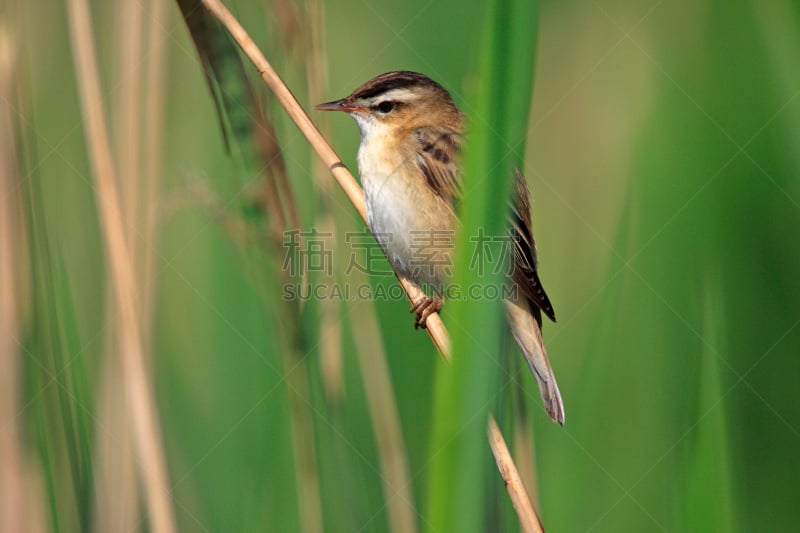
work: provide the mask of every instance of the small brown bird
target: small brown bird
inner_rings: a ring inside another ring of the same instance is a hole
[[[452,234],[458,225],[454,204],[461,192],[459,159],[464,119],[447,90],[426,76],[415,72],[399,71],[383,74],[367,82],[345,98],[315,106],[319,110],[345,111],[357,121],[361,135],[358,162],[365,198],[368,225],[399,275],[430,287],[434,294],[415,303],[411,310],[417,314],[415,325],[424,327],[428,316],[443,307],[442,290],[449,274],[449,248],[437,249],[438,260],[432,261],[429,254],[421,258],[419,251],[421,235]],[[555,322],[554,311],[538,277],[536,251],[531,225],[529,194],[525,178],[516,171],[509,230],[514,253],[510,278],[517,286],[516,297],[505,302],[509,327],[538,383],[546,411],[554,421],[563,424],[565,419],[562,399],[544,347],[541,332],[542,312]]]

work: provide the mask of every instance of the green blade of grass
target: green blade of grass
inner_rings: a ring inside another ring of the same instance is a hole
[[[491,494],[500,482],[492,477],[493,462],[485,435],[488,414],[506,392],[499,388],[503,371],[499,356],[500,340],[504,330],[503,312],[500,300],[463,300],[450,302],[454,352],[452,367],[439,366],[435,382],[434,427],[430,451],[431,465],[428,474],[427,508],[425,525],[427,531],[485,531],[489,524]],[[488,235],[504,235],[512,169],[521,163],[533,77],[538,2],[495,2],[490,9],[478,77],[482,82],[477,91],[474,108],[469,109],[472,124],[465,155],[465,190],[461,215],[463,227],[458,237],[459,258],[454,285],[463,289],[472,286],[500,286],[502,278],[496,270],[490,274],[469,269],[471,252],[476,244],[470,240],[481,229]]]
[[[309,533],[322,531],[323,523],[314,421],[314,407],[309,389],[307,357],[318,344],[317,331],[309,333],[303,327],[299,304],[281,298],[280,283],[288,281],[288,273],[281,268],[284,231],[298,225],[296,205],[287,181],[281,148],[275,138],[275,131],[262,110],[235,45],[225,29],[200,3],[193,0],[180,0],[178,2],[203,65],[205,75],[215,103],[227,145],[235,163],[237,180],[222,185],[236,194],[238,210],[246,219],[242,258],[261,302],[260,314],[268,317],[275,342],[270,350],[270,357],[264,359],[271,372],[282,372],[283,378],[278,384],[288,399],[286,418],[280,417],[282,423],[270,428],[277,440],[291,442],[291,459],[270,454],[260,465],[267,471],[286,473],[286,465],[292,465],[294,490],[270,491],[262,496],[269,499],[276,518],[283,523],[299,521],[300,530]],[[228,290],[223,276],[216,276],[221,282],[214,287],[221,295]],[[238,195],[240,188],[257,184],[262,189],[246,188]],[[229,269],[224,265],[216,265],[220,271]]]
[[[51,511],[50,522],[53,526],[72,524],[82,529],[88,528],[91,521],[91,507],[93,484],[92,446],[93,424],[91,420],[92,398],[87,372],[86,353],[79,337],[76,314],[60,249],[53,250],[51,242],[53,229],[43,208],[41,178],[37,175],[25,184],[26,218],[29,227],[32,301],[34,311],[22,351],[28,355],[26,364],[29,383],[28,400],[36,405],[34,426],[48,492],[49,507]]]
[[[685,451],[685,472],[682,477],[685,482],[676,488],[675,502],[678,506],[677,529],[700,531],[735,531],[736,524],[731,483],[732,477],[729,448],[729,433],[727,429],[727,394],[722,389],[719,353],[723,350],[719,343],[726,329],[726,322],[723,314],[724,300],[721,295],[718,273],[708,275],[706,303],[702,331],[708,345],[703,351],[700,369],[699,390],[696,415],[699,422],[691,437],[689,445]]]

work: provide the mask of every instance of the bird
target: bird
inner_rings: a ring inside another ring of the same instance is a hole
[[[466,119],[444,87],[424,74],[408,71],[392,71],[374,77],[341,99],[316,105],[315,110],[344,112],[354,118],[361,133],[357,159],[365,200],[367,224],[398,275],[428,288],[431,294],[412,304],[411,312],[416,313],[414,327],[424,327],[428,317],[442,308],[444,301],[442,294],[449,275],[451,246],[441,246],[434,252],[420,253],[420,237],[430,242],[432,235],[451,236],[459,225],[457,206],[463,190],[460,161]],[[524,176],[515,169],[510,203],[508,228],[513,255],[509,279],[517,288],[504,302],[508,325],[538,384],[545,410],[552,420],[562,425],[565,421],[563,401],[545,349],[541,331],[543,314],[555,322],[555,312],[537,273],[537,253],[532,229],[529,190]]]

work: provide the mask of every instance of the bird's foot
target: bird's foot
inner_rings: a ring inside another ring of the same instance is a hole
[[[411,313],[416,313],[414,324],[415,329],[421,328],[426,329],[426,323],[429,316],[434,313],[438,313],[442,309],[444,301],[440,295],[436,295],[423,297],[413,305],[410,310]]]

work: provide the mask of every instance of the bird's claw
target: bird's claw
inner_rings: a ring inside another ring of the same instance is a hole
[[[416,313],[414,324],[415,329],[421,328],[426,329],[426,323],[429,316],[434,313],[438,313],[442,308],[444,303],[442,297],[438,295],[423,297],[413,305],[410,310],[411,313]]]

